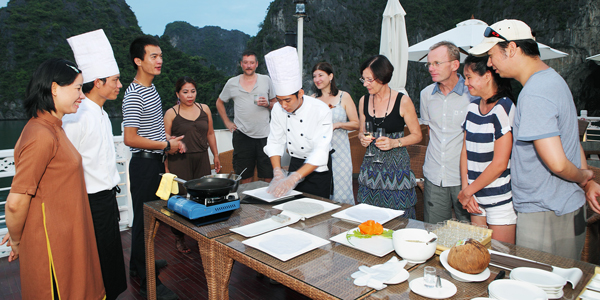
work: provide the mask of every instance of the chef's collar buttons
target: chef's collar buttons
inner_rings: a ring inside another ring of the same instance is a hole
[[[304,156],[304,160],[305,159],[308,157]]]
[[[290,114],[289,116],[288,114],[288,118],[291,118]]]
[[[293,155],[295,153],[291,152],[289,153]]]
[[[290,129],[287,129],[288,132],[290,132]]]
[[[303,121],[301,118],[300,120],[301,124]]]
[[[301,147],[301,149],[304,149],[304,147]]]
[[[291,142],[288,142],[288,144],[291,144]]]
[[[299,134],[302,136],[303,136],[303,133]]]

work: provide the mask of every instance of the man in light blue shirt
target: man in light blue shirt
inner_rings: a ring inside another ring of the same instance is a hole
[[[443,41],[431,46],[426,65],[434,83],[421,90],[420,101],[420,114],[422,123],[429,126],[429,142],[423,168],[425,179],[424,202],[424,221],[433,224],[452,218],[452,206],[457,219],[470,221],[470,215],[457,200],[461,188],[460,171],[459,165],[463,139],[463,132],[462,125],[465,119],[468,105],[471,101],[471,97],[461,75],[457,73],[460,63],[460,51],[452,42]]]

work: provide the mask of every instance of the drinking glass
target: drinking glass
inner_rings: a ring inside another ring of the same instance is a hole
[[[382,157],[382,151],[379,149],[377,149],[376,152],[375,157],[373,161],[375,163],[383,163]],[[375,137],[377,140],[377,138],[385,136],[385,129],[383,128],[377,128],[377,129],[375,133]]]
[[[263,98],[267,99],[266,98],[264,94],[254,94],[254,103],[255,105],[259,105],[258,101],[263,99],[261,98]]]
[[[371,138],[373,135],[373,126],[372,122],[368,121],[366,121],[365,124],[365,130],[363,134],[364,134],[365,138]],[[365,157],[372,157],[374,156],[372,143],[367,146],[367,152],[365,153]]]
[[[436,268],[431,266],[428,266],[424,268],[424,286],[427,288],[435,288],[436,284]]]

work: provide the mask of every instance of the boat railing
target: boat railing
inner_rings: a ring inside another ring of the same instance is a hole
[[[117,200],[119,207],[121,221],[119,223],[121,230],[126,230],[132,226],[133,218],[133,213],[130,189],[129,188],[129,163],[131,156],[130,149],[124,143],[123,136],[114,136],[114,143],[116,154],[116,163],[120,178],[119,186],[121,191],[117,196]],[[14,149],[0,150],[0,178],[12,178],[15,174],[14,153]],[[219,153],[233,149],[231,141],[232,134],[227,130],[215,130]],[[0,199],[0,240],[8,231],[6,227],[5,207],[6,201]],[[0,246],[0,258],[9,255],[10,247]],[[10,188],[10,184],[4,187],[0,186],[0,192],[7,195]],[[209,153],[211,164],[213,160],[212,153]]]

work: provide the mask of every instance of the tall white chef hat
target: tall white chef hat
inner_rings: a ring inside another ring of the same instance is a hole
[[[109,77],[120,73],[111,45],[102,28],[89,32],[68,38],[67,40],[74,54],[75,59],[78,66],[82,71],[83,77],[83,83],[93,82],[96,79]]]
[[[302,88],[302,83],[298,55],[296,49],[289,46],[288,46],[269,52],[265,57],[267,68],[275,89],[276,94],[279,96],[285,96],[294,94]]]

